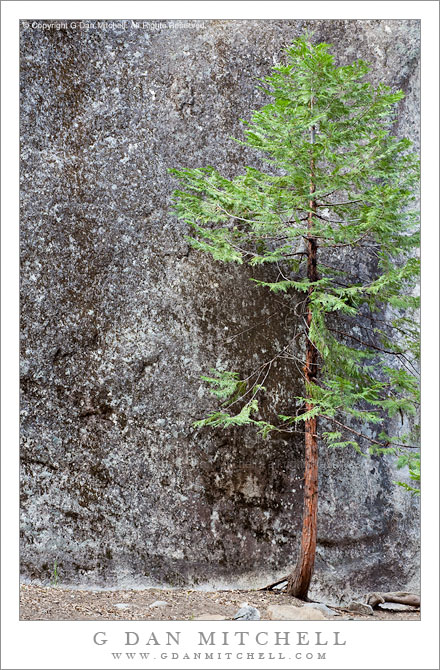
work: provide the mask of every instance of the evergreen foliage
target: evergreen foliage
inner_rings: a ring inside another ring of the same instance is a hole
[[[337,67],[326,43],[312,45],[306,35],[285,49],[285,64],[275,66],[271,75],[261,80],[261,89],[273,100],[244,121],[244,140],[235,140],[255,150],[264,171],[250,166],[230,181],[212,167],[171,170],[182,186],[174,195],[175,213],[192,228],[191,245],[218,261],[257,266],[272,263],[278,275],[276,281],[254,281],[261,289],[273,292],[295,305],[302,329],[302,343],[296,332],[289,349],[298,358],[303,358],[307,340],[318,350],[319,369],[312,382],[305,379],[303,396],[294,399],[301,410],[292,416],[280,415],[277,421],[263,421],[258,411],[258,397],[272,362],[262,366],[248,380],[241,380],[238,373],[218,370],[204,379],[223,402],[222,408],[196,424],[216,426],[255,424],[265,437],[274,431],[297,432],[308,418],[320,417],[320,438],[332,448],[353,447],[363,454],[398,454],[398,467],[408,466],[415,483],[419,476],[419,457],[411,449],[410,438],[391,439],[383,430],[387,420],[396,416],[417,415],[419,402],[417,297],[419,228],[417,212],[413,209],[419,174],[417,157],[410,152],[411,142],[391,135],[398,102],[405,96],[383,84],[374,86],[365,79],[370,67],[363,60]],[[310,250],[305,243],[312,239],[316,245],[318,279],[311,281],[307,271]],[[369,269],[367,278],[357,268],[353,259],[362,259]],[[306,306],[311,319],[306,323]]]

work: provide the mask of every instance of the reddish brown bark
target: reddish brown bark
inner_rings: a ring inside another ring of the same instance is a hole
[[[311,579],[313,574],[316,549],[317,526],[318,490],[318,454],[317,431],[317,418],[313,417],[305,421],[305,459],[303,520],[300,553],[296,567],[289,576],[286,590],[288,594],[301,599],[306,600]],[[318,353],[312,342],[307,338],[304,372],[306,384],[316,381],[318,370]],[[317,265],[317,241],[310,233],[307,238],[307,275],[310,281],[314,282],[318,280]],[[311,163],[310,208],[308,219],[308,230],[311,231],[313,226],[313,214],[316,210],[316,202],[312,196],[315,192],[314,173],[314,162],[312,157]],[[306,324],[308,334],[312,321],[312,312],[309,298],[307,306]],[[313,407],[312,402],[306,402],[306,411],[310,411]],[[314,137],[314,127],[312,127],[311,139],[313,145]],[[309,297],[313,289],[309,288]]]

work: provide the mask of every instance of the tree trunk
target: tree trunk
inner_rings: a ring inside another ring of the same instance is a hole
[[[304,486],[304,504],[300,554],[295,568],[289,576],[286,592],[291,595],[303,600],[307,599],[308,590],[313,573],[316,549],[318,493],[318,455],[317,432],[317,418],[313,417],[305,421],[305,463]],[[306,350],[306,359],[304,369],[306,386],[311,382],[315,382],[318,370],[318,353],[312,342],[307,337]],[[310,233],[307,238],[307,276],[311,283],[318,280],[317,267],[317,241]],[[312,155],[311,164],[311,178],[310,189],[311,199],[309,203],[310,211],[308,217],[308,230],[312,230],[313,222],[313,214],[316,210],[316,202],[313,196],[315,192],[314,173],[314,161]],[[306,325],[308,334],[312,321],[312,312],[309,298],[307,306]],[[315,126],[311,128],[311,144],[314,144]],[[312,402],[306,402],[306,411],[312,410],[313,406]],[[306,398],[310,396],[306,388]],[[309,288],[309,297],[313,289]]]

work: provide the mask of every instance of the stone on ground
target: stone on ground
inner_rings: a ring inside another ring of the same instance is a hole
[[[149,607],[152,608],[168,606],[169,603],[167,601],[163,601],[157,600],[150,604]]]
[[[313,603],[304,603],[303,607],[316,609],[321,611],[324,614],[328,616],[336,616],[338,612],[336,612],[323,603],[317,603],[311,602]]]
[[[384,603],[380,603],[378,606],[379,609],[394,611],[416,611],[418,608],[400,603],[396,603],[386,602]]]
[[[359,614],[372,615],[374,614],[373,608],[369,605],[364,603],[361,603],[356,601],[352,601],[348,606],[347,610],[348,609],[353,612],[355,612]]]
[[[270,620],[286,620],[290,621],[297,620],[309,621],[318,620],[326,620],[326,616],[318,609],[311,607],[299,607],[284,605],[272,605],[268,607],[268,616]]]
[[[244,620],[248,621],[255,620],[260,620],[261,616],[259,611],[255,607],[251,606],[247,603],[243,603],[240,609],[236,613],[233,617],[234,620]]]

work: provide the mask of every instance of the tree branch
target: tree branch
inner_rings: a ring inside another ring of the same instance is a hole
[[[337,203],[321,203],[316,206],[320,207],[326,207],[341,206],[349,204],[361,203],[365,201],[362,200],[356,200],[352,201],[349,201]]]
[[[417,370],[416,370],[411,362],[405,355],[403,352],[398,352],[387,350],[377,346],[370,343],[367,343],[356,337],[348,333],[339,330],[334,328],[328,327],[328,329],[332,332],[338,333],[344,337],[347,337],[357,342],[366,347],[379,351],[383,353],[397,356],[401,357],[412,367],[414,372],[411,373],[406,366],[404,366],[410,374],[418,374]]]
[[[388,448],[393,446],[411,449],[419,449],[419,447],[411,445],[405,445],[393,442],[388,442],[384,444],[359,432],[329,416],[321,414],[318,414],[321,418],[328,419],[337,425],[354,434],[366,440],[383,448]]]

